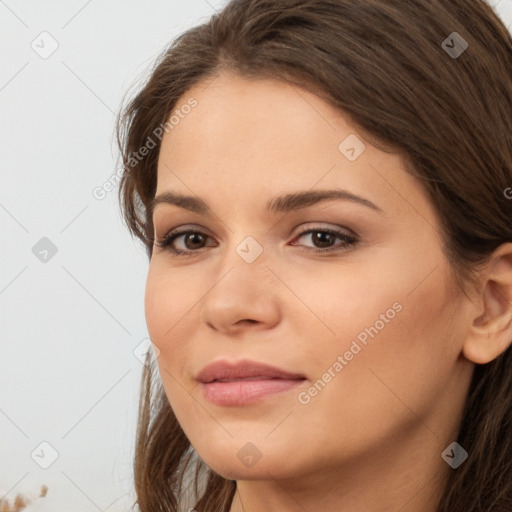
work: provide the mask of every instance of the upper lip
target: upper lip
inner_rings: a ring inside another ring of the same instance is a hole
[[[232,381],[252,378],[255,380],[259,377],[262,379],[272,379],[272,378],[293,380],[300,379],[305,379],[304,375],[288,371],[260,362],[249,360],[237,361],[239,362],[217,361],[209,364],[200,371],[196,377],[196,380],[203,383],[209,383],[217,380]]]

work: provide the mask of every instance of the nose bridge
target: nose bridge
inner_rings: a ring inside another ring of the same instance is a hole
[[[239,277],[243,277],[245,272],[252,274],[256,269],[260,272],[267,270],[266,266],[269,254],[268,239],[264,226],[254,213],[259,206],[248,196],[241,204],[239,198],[232,203],[230,213],[222,212],[225,217],[226,237],[224,241],[224,249],[219,257],[219,274],[223,275],[228,269],[235,267],[240,273]]]
[[[258,242],[254,236],[250,235],[242,236],[232,233],[230,242],[226,245],[225,250],[219,257],[216,275],[217,275],[216,283],[213,288],[222,293],[227,292],[238,294],[242,296],[258,295],[268,282],[270,272],[268,270],[268,252],[264,250],[263,243]]]
[[[239,242],[236,241],[236,234],[232,233],[232,241],[219,259],[215,280],[210,289],[205,295],[201,309],[201,320],[217,330],[229,330],[239,322],[243,320],[265,324],[274,324],[277,320],[279,313],[274,277],[267,267],[268,255],[263,246],[253,235],[238,237]]]

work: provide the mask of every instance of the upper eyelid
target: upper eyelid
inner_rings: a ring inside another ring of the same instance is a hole
[[[199,232],[203,234],[206,234],[211,237],[215,237],[210,234],[210,229],[192,224],[189,225],[185,224],[184,225],[166,230],[161,238],[167,237],[171,235],[180,234],[191,232]],[[316,221],[316,225],[308,226],[303,226],[299,228],[299,234],[303,234],[304,231],[315,230],[337,231],[344,230],[348,231],[352,236],[357,236],[354,231],[346,226],[332,225],[320,225],[321,221]],[[311,221],[301,224],[315,224],[315,221]],[[294,231],[298,228],[294,228]],[[156,232],[155,237],[156,239]]]
[[[169,229],[164,231],[160,239],[164,239],[169,237],[169,236],[189,233],[190,232],[198,232],[206,235],[213,238],[208,229],[201,227],[193,225],[184,225]],[[156,229],[154,237],[156,241],[158,238],[156,235]]]

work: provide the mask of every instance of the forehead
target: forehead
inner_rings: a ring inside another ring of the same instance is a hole
[[[337,142],[340,136],[349,132],[350,128],[341,114],[312,93],[281,81],[269,79],[249,79],[230,74],[224,74],[196,85],[184,94],[177,104],[177,109],[193,97],[198,103],[169,133],[165,134],[162,145],[163,153],[167,149],[172,149],[175,158],[180,158],[182,149],[188,152],[194,146],[197,159],[207,155],[223,156],[223,160],[233,156],[249,158],[255,156],[261,159],[279,154],[283,157],[291,158],[295,155],[306,153],[302,149],[306,141],[311,146],[321,143],[323,147],[331,146],[332,151],[337,151]]]
[[[159,156],[157,194],[169,190],[206,197],[220,193],[224,202],[227,198],[263,196],[267,199],[283,192],[341,187],[357,195],[365,195],[377,203],[387,202],[392,209],[410,209],[409,201],[429,209],[425,195],[415,178],[405,171],[404,164],[397,154],[381,151],[364,139],[342,113],[311,92],[288,83],[271,79],[249,79],[236,75],[224,74],[197,84],[186,92],[177,103],[173,113],[192,100],[197,104],[191,109],[183,109],[178,122],[163,138]],[[353,146],[356,151],[356,159],[348,159],[347,146]]]

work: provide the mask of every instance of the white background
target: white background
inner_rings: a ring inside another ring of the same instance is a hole
[[[2,231],[0,285],[1,358],[0,365],[0,497],[13,501],[18,492],[36,498],[43,484],[48,487],[47,497],[35,500],[26,511],[70,512],[127,511],[133,501],[132,466],[141,364],[132,351],[148,336],[144,316],[144,287],[148,261],[142,245],[132,240],[121,221],[115,189],[100,200],[93,197],[93,188],[101,186],[115,173],[117,154],[113,136],[114,121],[124,94],[149,71],[154,59],[176,35],[205,20],[226,2],[222,0],[155,0],[151,1],[91,0],[56,1],[0,0],[0,122],[1,152],[0,226]],[[53,257],[49,252],[44,263],[31,250],[44,236],[58,249]],[[512,28],[512,0],[491,1],[508,26]],[[43,59],[30,45],[43,55],[58,43],[55,53]],[[52,448],[59,455],[47,470],[39,466],[52,462]]]

